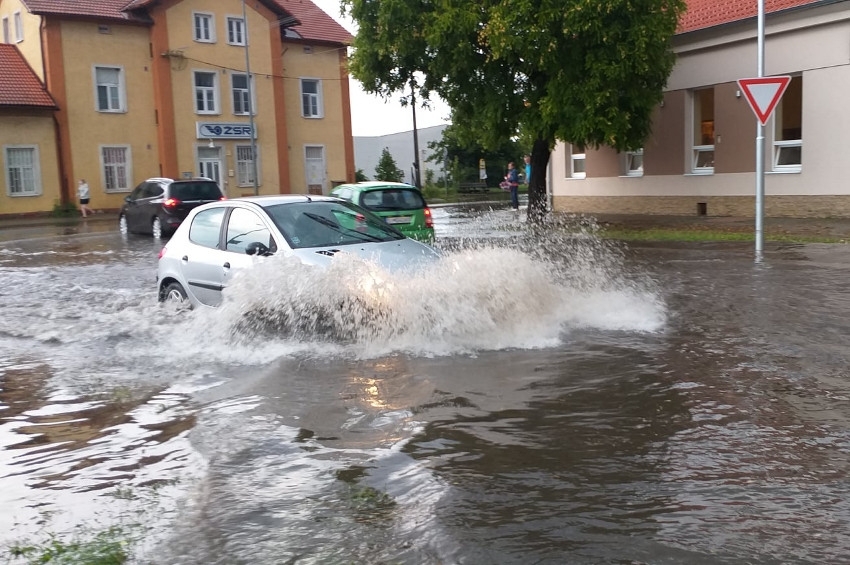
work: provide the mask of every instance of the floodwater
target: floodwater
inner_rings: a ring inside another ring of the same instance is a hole
[[[154,285],[157,244],[143,237],[124,239],[116,233],[70,233],[0,242],[0,562],[10,544],[89,539],[106,530],[126,540],[134,563],[157,564],[550,564],[765,564],[846,562],[850,543],[850,384],[848,364],[850,249],[840,245],[767,245],[763,262],[755,264],[750,244],[614,245],[593,236],[593,221],[574,219],[546,234],[528,233],[510,210],[435,209],[442,262],[423,273],[399,278],[349,262],[321,274],[269,260],[233,287],[222,308],[183,312],[157,304]],[[279,321],[312,319],[292,329]]]

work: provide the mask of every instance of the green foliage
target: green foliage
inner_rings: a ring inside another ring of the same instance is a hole
[[[495,149],[488,149],[475,140],[462,140],[459,133],[460,127],[453,124],[445,127],[440,141],[428,143],[432,153],[428,160],[432,162],[440,162],[445,154],[455,166],[455,173],[452,177],[455,183],[479,181],[479,160],[484,158],[487,174],[487,186],[495,187],[504,178],[509,160],[520,163],[522,152],[517,142],[512,139],[503,140]]]
[[[61,218],[74,217],[80,213],[77,207],[74,203],[70,202],[64,204],[58,201],[55,201],[51,214],[51,217]]]
[[[397,165],[389,151],[385,146],[382,152],[379,162],[375,169],[376,175],[375,180],[397,182],[401,182],[404,177],[404,173]]]
[[[475,142],[488,149],[498,148],[505,140],[521,138],[525,147],[532,146],[532,177],[530,185],[530,216],[545,209],[545,169],[556,140],[591,148],[605,145],[620,150],[640,148],[650,132],[652,113],[661,100],[662,92],[675,61],[669,42],[686,7],[686,0],[495,0],[452,2],[342,0],[343,7],[359,27],[349,68],[367,91],[387,96],[416,90],[416,98],[425,102],[433,92],[450,104],[460,146]]]
[[[358,168],[355,172],[355,182],[362,182],[367,181],[369,180],[368,176],[366,176],[362,169]]]
[[[126,534],[122,529],[115,527],[99,533],[90,539],[80,539],[64,542],[55,537],[51,537],[43,543],[29,545],[19,544],[14,545],[9,548],[9,556],[18,559],[23,559],[30,565],[60,564],[65,565],[120,565],[126,563],[128,559],[128,555],[125,549],[126,541]]]

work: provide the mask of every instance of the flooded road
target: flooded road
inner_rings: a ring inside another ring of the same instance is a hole
[[[6,548],[50,539],[89,540],[105,532],[125,542],[133,563],[168,564],[314,563],[497,564],[759,564],[844,562],[850,545],[850,501],[846,495],[850,465],[850,386],[848,360],[850,247],[838,245],[766,245],[764,263],[753,263],[751,244],[613,244],[593,237],[592,222],[574,219],[545,235],[528,233],[513,212],[446,208],[434,210],[439,245],[446,252],[442,264],[415,278],[384,277],[369,309],[338,313],[331,333],[278,334],[253,313],[287,310],[307,317],[330,298],[361,291],[360,268],[346,264],[325,274],[281,272],[271,260],[234,286],[221,309],[184,312],[157,305],[154,284],[158,244],[144,237],[124,239],[116,232],[77,233],[0,242],[0,519],[0,562],[9,558]]]

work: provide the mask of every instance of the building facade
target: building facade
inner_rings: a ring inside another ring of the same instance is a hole
[[[370,179],[375,179],[375,169],[379,163],[384,149],[388,149],[395,162],[404,173],[403,183],[415,184],[415,170],[413,164],[415,158],[413,130],[378,136],[354,136],[355,162],[356,168],[361,170]],[[419,164],[421,171],[421,181],[424,185],[429,170],[435,179],[446,177],[445,163],[430,161],[434,152],[428,145],[441,141],[443,132],[448,125],[439,125],[417,129],[417,142],[419,149]]]
[[[85,178],[91,188],[91,207],[114,210],[140,181],[155,176],[175,178],[201,176],[215,179],[229,196],[288,193],[326,193],[333,185],[354,180],[354,152],[351,131],[346,52],[352,36],[309,0],[91,0],[0,0],[0,37],[5,51],[14,48],[55,103],[48,113],[0,103],[0,160],[6,188],[0,196],[0,215],[48,211],[57,203],[75,202],[76,181]],[[12,158],[21,154],[5,148],[37,144],[39,179],[23,194],[11,185]],[[44,129],[46,120],[53,123],[49,142],[31,143],[34,129]],[[0,86],[16,79],[0,68]],[[4,127],[13,118],[16,127]]]
[[[550,161],[549,180],[553,209],[572,212],[692,215],[755,215],[757,121],[736,80],[757,76],[757,3],[738,0],[691,0],[674,41],[677,60],[662,101],[653,114],[653,132],[641,150],[623,154],[610,149],[586,150],[559,142]],[[765,76],[789,75],[792,80],[764,129],[765,216],[850,216],[850,185],[844,177],[842,154],[850,123],[850,107],[844,101],[845,86],[850,86],[850,2],[829,0],[767,0],[765,24]]]

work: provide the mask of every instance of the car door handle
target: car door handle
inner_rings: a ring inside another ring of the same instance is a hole
[[[232,268],[229,262],[225,262],[223,265],[223,268],[228,269]]]
[[[188,262],[188,255],[184,255],[181,260],[184,262]]]

